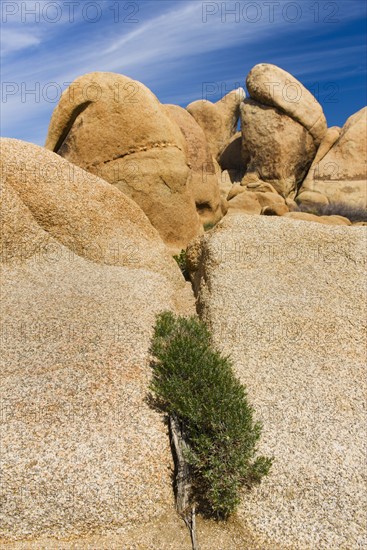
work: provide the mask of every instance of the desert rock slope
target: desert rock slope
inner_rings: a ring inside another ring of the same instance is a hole
[[[102,533],[108,528],[124,530],[138,522],[142,525],[170,513],[174,516],[174,505],[170,479],[171,457],[166,429],[161,417],[148,406],[146,400],[149,377],[148,350],[155,314],[164,308],[183,313],[192,312],[192,300],[177,265],[167,252],[157,232],[137,205],[106,182],[72,165],[52,152],[31,144],[10,139],[1,141],[2,163],[2,278],[1,291],[2,313],[2,421],[1,432],[2,488],[2,536],[6,539],[32,539],[39,536],[66,536]]]
[[[275,458],[271,474],[258,488],[245,496],[239,514],[242,524],[266,545],[273,548],[290,549],[362,548],[365,544],[366,472],[365,468],[366,432],[367,421],[365,407],[366,384],[365,365],[366,320],[365,275],[367,244],[365,228],[329,226],[287,219],[230,214],[211,233],[193,242],[189,249],[190,264],[200,313],[212,330],[215,345],[233,358],[236,374],[247,387],[249,398],[264,426],[260,451]]]

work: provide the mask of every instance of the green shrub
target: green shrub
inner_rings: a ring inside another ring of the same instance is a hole
[[[208,222],[206,223],[205,223],[203,227],[204,227],[204,231],[206,232],[210,230],[216,226],[217,224],[218,223]]]
[[[253,421],[253,410],[247,401],[245,389],[233,374],[231,360],[212,348],[210,334],[205,325],[195,317],[175,317],[171,312],[164,312],[158,316],[151,348],[151,352],[155,358],[153,365],[154,372],[151,384],[158,406],[169,415],[174,415],[184,426],[185,436],[189,451],[186,458],[191,468],[194,498],[204,511],[206,510],[220,518],[225,518],[234,512],[240,501],[240,493],[242,488],[251,486],[268,473],[272,460],[264,457],[255,458],[257,442],[261,433],[261,424]]]
[[[189,281],[190,279],[186,261],[186,252],[183,248],[180,253],[181,254],[175,255],[173,257],[177,263],[185,279]]]

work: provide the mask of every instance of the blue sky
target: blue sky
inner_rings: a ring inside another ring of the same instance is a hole
[[[324,109],[329,125],[343,125],[349,116],[366,105],[366,2],[362,0],[267,0],[224,2],[189,0],[81,1],[1,1],[1,69],[2,85],[1,108],[1,135],[22,139],[43,145],[47,134],[48,123],[62,91],[77,77],[90,71],[111,71],[127,75],[144,83],[158,96],[162,103],[174,103],[184,106],[196,99],[204,98],[215,101],[232,89],[245,85],[246,75],[255,64],[262,62],[274,63],[293,74],[317,96]]]

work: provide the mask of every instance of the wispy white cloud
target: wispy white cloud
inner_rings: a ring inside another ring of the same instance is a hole
[[[50,101],[53,89],[47,86],[52,82],[61,90],[79,75],[94,71],[110,71],[126,74],[160,90],[178,80],[186,86],[176,87],[169,98],[164,94],[166,101],[184,104],[196,99],[194,95],[209,74],[219,74],[228,87],[239,80],[238,70],[243,83],[247,71],[258,61],[268,61],[265,54],[282,42],[282,38],[295,29],[305,34],[317,31],[322,35],[322,24],[315,23],[315,13],[309,8],[315,3],[307,0],[298,3],[302,9],[302,17],[297,26],[287,21],[282,10],[288,0],[278,0],[273,24],[269,22],[269,15],[264,2],[257,2],[262,7],[261,18],[253,24],[244,19],[242,9],[249,1],[239,2],[242,16],[237,23],[234,16],[223,14],[221,2],[205,3],[220,7],[217,12],[203,19],[204,2],[191,1],[157,2],[142,2],[137,16],[139,23],[111,22],[113,13],[110,9],[116,2],[103,2],[104,17],[96,24],[83,21],[82,14],[83,4],[78,5],[73,24],[65,10],[59,23],[53,25],[44,20],[38,25],[11,21],[3,27],[5,57],[2,68],[2,78],[5,83],[13,83],[16,91],[1,104],[3,133],[43,142],[47,132],[48,121],[57,101]],[[355,70],[348,68],[351,59],[361,53],[359,48],[346,46],[338,50],[336,38],[335,43],[323,46],[322,57],[315,49],[308,51],[297,50],[289,43],[289,55],[284,55],[284,47],[274,62],[293,72],[300,78],[319,78],[324,72]],[[349,0],[347,4],[339,1],[341,9],[338,16],[344,23],[358,16],[358,1]],[[236,70],[233,59],[224,52],[238,51],[235,63],[242,65]],[[226,2],[228,8],[238,3]],[[208,67],[208,55],[212,67]],[[248,12],[249,19],[254,13]],[[36,90],[34,94],[26,92]]]
[[[0,35],[1,53],[3,57],[11,53],[28,48],[32,46],[40,45],[41,41],[39,37],[29,32],[21,32],[21,31],[3,28]]]

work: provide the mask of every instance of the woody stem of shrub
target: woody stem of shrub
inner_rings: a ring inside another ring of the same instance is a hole
[[[195,504],[190,504],[192,491],[190,471],[190,467],[184,456],[184,450],[189,448],[185,439],[184,428],[175,415],[169,415],[169,423],[172,447],[173,447],[176,467],[176,505],[178,513],[181,515],[190,532],[192,547],[193,550],[199,550],[196,535],[196,525]]]

